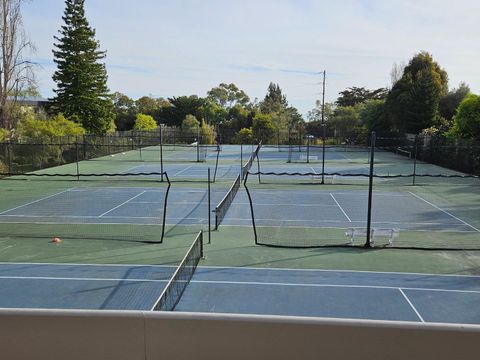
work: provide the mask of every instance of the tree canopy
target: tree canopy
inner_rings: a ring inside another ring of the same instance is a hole
[[[248,96],[244,91],[239,89],[235,84],[232,83],[228,84],[222,83],[218,87],[212,88],[207,94],[207,98],[213,101],[222,107],[228,109],[232,108],[234,105],[239,104],[246,107],[250,100]]]
[[[456,114],[454,118],[454,123],[452,131],[454,135],[465,138],[480,140],[480,96],[476,95],[470,94],[461,102],[459,106]]]
[[[361,103],[364,103],[369,100],[378,100],[385,99],[388,94],[388,90],[385,88],[381,88],[373,90],[369,90],[363,87],[351,87],[339,93],[341,95],[337,98],[336,103],[337,106],[354,106]]]
[[[388,117],[397,131],[404,132],[417,133],[422,130],[438,123],[439,106],[440,98],[447,93],[448,85],[448,77],[446,72],[435,62],[430,54],[426,52],[421,52],[412,58],[405,68],[401,79],[397,81],[388,95],[386,105]]]
[[[52,109],[57,112],[62,113],[67,117],[80,123],[89,133],[104,134],[112,128],[114,116],[113,105],[107,86],[107,73],[105,64],[98,62],[106,57],[105,51],[99,51],[99,42],[95,40],[95,32],[90,26],[86,18],[84,8],[84,0],[65,0],[66,6],[62,19],[64,23],[59,31],[60,37],[55,36],[54,61],[58,67],[53,76],[57,87],[54,91],[56,95],[52,100]]]

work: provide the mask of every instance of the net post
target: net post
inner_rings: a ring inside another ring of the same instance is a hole
[[[165,194],[164,201],[163,213],[162,230],[161,236],[160,243],[163,243],[165,233],[166,219],[166,215],[168,199],[169,191],[171,186],[171,182],[170,181],[167,173],[165,171],[165,177],[168,183],[168,186]]]
[[[373,181],[374,169],[374,163],[375,145],[376,135],[374,131],[371,134],[371,138],[370,161],[369,183],[368,194],[368,202],[367,223],[367,227],[366,242],[364,246],[366,248],[371,248],[371,226],[372,204]]]
[[[212,243],[211,242],[211,184],[210,186],[211,181],[210,170],[210,166],[208,169],[208,244]]]
[[[254,233],[254,237],[255,245],[258,245],[258,238],[257,233],[255,220],[253,206],[252,198],[249,190],[247,186],[248,175],[248,171],[243,182],[247,195],[249,202],[251,213],[252,222]]]

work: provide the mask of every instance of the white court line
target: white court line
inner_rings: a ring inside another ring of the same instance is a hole
[[[290,203],[286,204],[282,203],[255,203],[254,206],[280,206],[299,207],[337,207],[337,205],[319,204],[294,204]],[[249,203],[236,202],[236,205],[249,205]]]
[[[478,232],[480,232],[480,230],[461,219],[453,215],[447,211],[442,209],[434,204],[413,193],[409,191],[410,194],[417,198],[421,200],[440,211],[459,221]]]
[[[293,283],[271,282],[249,281],[232,281],[210,280],[196,280],[192,279],[191,283],[208,284],[242,285],[258,285],[294,287],[296,286],[303,287],[312,287],[316,288],[320,287],[331,288],[348,288],[371,289],[400,290],[404,294],[402,290],[423,291],[446,292],[450,293],[473,294],[480,295],[480,290],[463,290],[449,289],[427,288],[401,288],[393,286],[373,285],[362,285],[340,284],[327,284],[305,283]],[[407,301],[409,301],[407,297]]]
[[[423,318],[415,307],[410,300],[406,295],[400,287],[399,289],[398,289],[405,299],[415,313],[421,321],[423,323],[425,322]]]
[[[2,215],[6,213],[23,207],[28,206],[33,204],[59,195],[67,192],[75,188],[71,188],[65,190],[36,200],[7,210],[0,212],[0,215]]]
[[[480,275],[450,274],[421,273],[413,272],[380,271],[358,270],[347,270],[339,269],[335,270],[329,269],[316,269],[294,268],[283,268],[275,267],[271,268],[259,267],[251,267],[221,266],[210,265],[206,266],[198,266],[199,269],[215,269],[213,270],[232,269],[237,270],[241,272],[253,270],[267,271],[290,272],[290,271],[299,272],[328,273],[352,273],[367,274],[396,275],[422,277],[437,277],[441,278],[444,277],[449,278],[454,277],[480,279]],[[72,267],[76,266],[89,267],[125,267],[129,268],[162,267],[175,268],[178,266],[172,265],[158,265],[130,264],[120,264],[108,263],[104,264],[90,263],[59,263],[37,262],[4,262],[0,261],[0,267],[5,265],[9,267],[13,265],[36,265],[50,267]],[[402,288],[408,290],[427,290],[427,288]],[[463,290],[450,290],[462,292]]]
[[[132,197],[126,201],[111,209],[98,216],[98,217],[102,217],[107,214],[113,211],[129,202],[134,199],[144,194],[146,192],[145,190],[140,193]]]
[[[256,281],[229,281],[207,280],[196,280],[192,279],[190,283],[207,284],[240,285],[267,286],[303,287],[322,288],[337,288],[360,289],[399,290],[413,309],[418,314],[419,318],[423,320],[418,312],[404,293],[403,290],[420,291],[430,292],[428,291],[480,295],[480,291],[470,290],[439,289],[437,288],[416,288],[412,287],[406,288],[400,288],[392,286],[370,285],[329,284],[303,283],[266,282]],[[132,282],[168,282],[170,278],[164,279],[126,278],[110,278],[70,277],[38,276],[0,276],[0,279],[25,280],[35,280],[86,281],[109,281]]]
[[[7,246],[3,248],[0,249],[0,253],[1,252],[8,249],[13,247],[13,245],[8,245],[10,246]]]
[[[265,271],[265,270],[269,271],[270,270],[282,272],[283,271],[313,272],[334,273],[350,273],[391,275],[421,276],[422,278],[426,276],[431,277],[466,277],[471,278],[480,279],[480,275],[447,274],[422,273],[408,272],[380,271],[358,270],[344,270],[340,269],[336,270],[328,269],[316,269],[294,268],[282,268],[276,267],[272,268],[254,267],[217,266],[214,265],[210,265],[206,266],[200,266],[197,268],[203,269],[207,269],[211,268],[216,270],[227,269],[233,269],[241,271],[258,270]],[[25,263],[4,263],[0,262],[0,264],[19,264],[21,265]],[[48,264],[56,265],[58,263],[46,263]],[[32,263],[43,265],[44,263]],[[95,264],[91,265],[95,267]]]
[[[353,222],[352,221],[341,206],[340,205],[331,192],[330,195],[337,205],[348,220],[349,222]]]
[[[172,175],[174,176],[171,177],[174,177],[182,173],[183,172],[188,170],[194,166],[192,164],[191,166],[187,166],[189,167],[182,169],[184,170],[181,170],[178,172]]]
[[[54,280],[67,281],[65,280],[72,281],[108,281],[131,282],[168,282],[170,278],[157,280],[158,279],[139,279],[131,278],[127,279],[123,278],[85,278],[63,277],[51,277],[37,276],[39,277],[31,276],[0,276],[0,279],[26,280]],[[171,276],[168,273],[167,276]]]

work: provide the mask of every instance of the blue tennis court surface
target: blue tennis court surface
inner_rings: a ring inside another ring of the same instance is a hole
[[[347,190],[340,191],[316,190],[291,190],[287,192],[279,190],[263,189],[250,189],[255,216],[255,221],[258,226],[309,227],[318,228],[322,227],[337,228],[361,227],[366,225],[368,196],[367,191]],[[377,227],[396,228],[403,230],[480,232],[477,228],[428,201],[420,196],[408,191],[388,192],[377,192],[373,196],[373,219],[372,224]],[[245,191],[240,191],[236,197],[223,222],[224,225],[246,225],[251,223],[249,201]]]
[[[132,187],[73,188],[44,197],[0,212],[0,222],[7,222],[62,223],[117,224],[150,224],[155,225],[163,222],[163,214],[166,188],[166,184],[163,188]],[[208,196],[206,189],[177,188],[169,190],[166,223],[172,225],[179,223],[192,224],[205,223],[208,216],[208,208],[207,204]],[[224,195],[224,191],[214,191],[211,195],[212,204],[216,204]],[[192,213],[192,208],[197,210]]]
[[[176,311],[313,316],[344,318],[480,324],[480,276],[470,276],[311,270],[207,267],[199,267],[177,307]],[[151,310],[174,270],[167,266],[51,264],[24,264],[0,263],[0,308],[108,309],[135,310]]]
[[[132,187],[71,188],[0,212],[0,222],[38,223],[127,224],[157,225],[163,222],[163,208],[166,186],[162,188]],[[361,226],[366,225],[367,195],[365,191],[348,190],[340,191],[310,190],[292,190],[286,191],[263,189],[251,189],[256,225],[261,226],[269,226],[325,228],[345,228]],[[480,232],[477,228],[414,193],[413,192],[374,192],[373,224],[378,227],[397,228],[403,230]],[[185,224],[206,224],[208,217],[207,190],[195,188],[171,188],[168,199],[166,225]],[[223,225],[252,226],[251,212],[246,192],[242,189],[237,195],[223,221]],[[214,207],[224,196],[226,190],[218,190],[211,193],[211,203]]]

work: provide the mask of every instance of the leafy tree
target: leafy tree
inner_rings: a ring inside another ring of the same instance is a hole
[[[385,100],[368,100],[361,109],[359,113],[360,120],[361,124],[365,125],[369,131],[390,131],[391,125],[387,120],[385,113]]]
[[[9,136],[9,134],[8,130],[1,128],[0,129],[0,142],[3,142],[7,140]]]
[[[203,114],[203,117],[207,123],[215,126],[221,123],[227,119],[228,115],[228,110],[227,110],[212,100],[207,98],[204,103],[201,109],[201,113]]]
[[[69,118],[78,120],[89,133],[104,134],[112,128],[114,116],[112,100],[108,93],[107,82],[107,74],[105,64],[98,62],[106,57],[105,51],[99,51],[99,43],[95,39],[95,32],[90,26],[85,16],[84,5],[84,0],[65,0],[66,7],[62,18],[65,24],[60,28],[60,37],[55,36],[54,62],[58,65],[52,79],[57,83],[56,97],[52,99],[54,111],[63,113]]]
[[[168,99],[171,105],[172,106],[167,107],[163,107],[159,112],[159,118],[156,120],[167,125],[172,126],[180,126],[187,115],[192,115],[199,119],[203,118],[203,114],[204,106],[206,102],[205,99],[200,98],[194,94],[190,96],[183,96],[170,98]]]
[[[253,122],[252,129],[253,135],[256,141],[261,141],[265,144],[267,143],[271,143],[274,138],[276,131],[275,125],[272,120],[272,115],[259,113],[253,118]]]
[[[361,103],[364,103],[369,100],[374,100],[385,99],[388,93],[387,89],[381,88],[373,90],[369,90],[363,87],[351,87],[341,92],[336,102],[336,105],[345,107],[348,106],[354,106]]]
[[[115,116],[115,124],[118,130],[122,131],[129,130],[133,128],[135,122],[135,118],[137,110],[134,100],[123,94],[119,92],[113,93],[113,101]]]
[[[455,114],[456,110],[465,97],[470,93],[470,88],[464,83],[460,83],[459,87],[450,91],[444,96],[440,99],[439,106],[439,110],[440,114],[444,119],[448,120],[452,120]]]
[[[387,115],[392,123],[396,130],[403,132],[417,133],[424,129],[436,124],[439,119],[438,114],[439,102],[441,97],[446,94],[448,86],[448,78],[447,74],[433,59],[431,55],[426,52],[421,52],[413,57],[405,68],[402,78],[395,84],[388,96],[386,104]]]
[[[253,142],[253,133],[251,128],[243,128],[239,130],[235,137],[235,142],[239,144],[252,144]]]
[[[276,112],[279,112],[287,108],[288,104],[286,97],[282,92],[281,88],[278,84],[270,83],[265,97],[260,106],[261,111],[265,114]]]
[[[237,104],[231,108],[230,109],[228,113],[228,118],[232,121],[232,125],[236,131],[240,130],[242,128],[247,127],[251,127],[252,123],[252,119],[249,115],[249,111],[241,105]]]
[[[236,85],[232,83],[228,84],[222,83],[217,87],[213,88],[207,93],[209,99],[213,101],[219,105],[224,108],[229,109],[238,104],[243,106],[247,105],[250,100],[246,93],[242,90],[238,89]]]
[[[149,115],[143,114],[142,115],[141,113],[136,115],[136,121],[135,119],[134,129],[136,130],[140,130],[144,131],[153,130],[157,128],[157,124],[153,117]]]
[[[85,134],[85,129],[83,128],[77,123],[67,119],[60,113],[51,119],[43,120],[35,118],[33,111],[29,111],[19,122],[16,129],[16,136],[20,139],[28,139],[30,140],[35,139],[50,138],[54,137],[82,135]]]
[[[200,132],[202,140],[202,143],[207,144],[214,144],[215,142],[216,134],[214,128],[210,125],[206,124],[206,122],[202,120],[201,125]]]
[[[465,138],[469,138],[473,139],[480,140],[480,96],[478,95],[470,94],[461,102],[454,117],[454,123],[450,134]]]
[[[329,122],[331,127],[334,128],[334,132],[337,138],[339,138],[347,142],[351,142],[355,140],[358,131],[360,127],[360,122],[359,107],[337,107],[334,112]]]
[[[192,115],[188,114],[190,115],[186,115],[186,116],[182,122],[181,128],[184,135],[188,137],[193,137],[197,142],[197,136],[199,129],[199,125],[200,125],[196,117]]]

